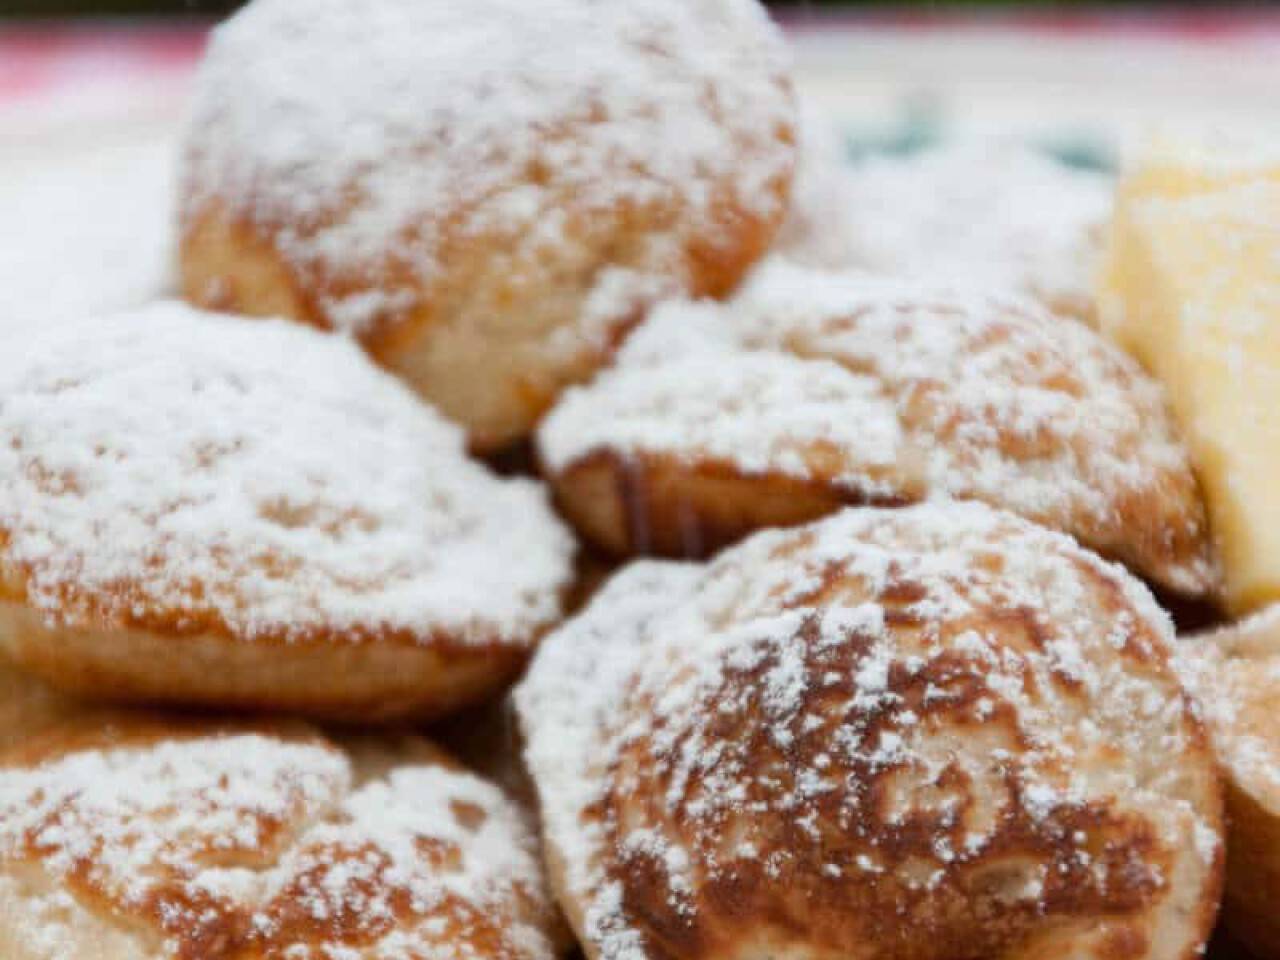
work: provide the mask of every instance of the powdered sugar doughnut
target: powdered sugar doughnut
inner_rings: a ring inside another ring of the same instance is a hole
[[[1211,593],[1218,581],[1203,504],[1159,387],[1128,357],[1081,324],[1061,322],[1032,301],[991,288],[946,287],[798,267],[774,258],[760,268],[740,295],[727,305],[681,301],[661,305],[623,347],[617,365],[586,386],[569,390],[539,429],[539,453],[568,515],[589,538],[616,552],[699,556],[758,527],[812,520],[846,503],[901,503],[942,496],[982,500],[1063,531],[1171,589],[1191,594]]]
[[[767,247],[785,213],[794,157],[793,104],[783,43],[756,0],[553,0],[532,4],[519,0],[372,0],[256,0],[216,32],[197,86],[183,173],[182,271],[186,295],[197,303],[302,320],[348,332],[470,432],[473,445],[488,450],[525,434],[565,383],[585,378],[653,298],[678,292],[716,296],[726,293]]]
[[[1276,893],[1280,888],[1280,725],[1277,721],[1277,708],[1280,703],[1280,607],[1274,607],[1214,633],[1186,638],[1180,645],[1180,661],[1189,685],[1202,704],[1228,782],[1227,805],[1230,827],[1228,844],[1225,924],[1260,957],[1280,956],[1280,920],[1276,914]]]
[[[0,355],[0,644],[22,665],[62,687],[92,696],[291,710],[367,721],[439,713],[486,696],[514,676],[543,628],[559,616],[561,591],[571,582],[572,543],[532,481],[498,479],[464,456],[462,435],[343,340],[280,321],[251,323],[164,302],[134,313],[63,327],[26,351]]]
[[[761,532],[707,566],[641,562],[618,575],[582,614],[547,637],[516,697],[540,796],[553,883],[592,960],[757,956],[1015,960],[1197,957],[1214,921],[1222,871],[1220,786],[1205,736],[1169,663],[1172,625],[1139,583],[1064,537],[981,505],[953,503],[889,510],[855,508],[799,530]]]
[[[522,960],[552,960],[555,922],[532,835],[499,789],[465,772],[424,740],[363,741],[342,748],[303,728],[227,726],[119,717],[111,724],[66,725],[0,760],[0,950],[8,960],[64,960],[74,956],[108,960],[246,960],[251,957],[299,960],[424,960],[472,956]]]

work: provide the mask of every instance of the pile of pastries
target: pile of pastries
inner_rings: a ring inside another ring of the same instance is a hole
[[[0,956],[10,960],[546,960],[580,950],[591,960],[1142,960],[1193,960],[1220,927],[1265,960],[1280,953],[1280,619],[1280,497],[1269,483],[1280,423],[1280,163],[1261,149],[1232,164],[1179,143],[1158,144],[1113,184],[1010,146],[964,145],[850,167],[822,121],[797,105],[785,40],[755,0],[254,0],[214,33],[196,82],[177,173],[176,295],[0,337]]]

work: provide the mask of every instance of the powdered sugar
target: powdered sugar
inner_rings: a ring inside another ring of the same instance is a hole
[[[441,633],[479,642],[530,643],[537,627],[559,615],[558,591],[570,578],[571,541],[529,481],[496,479],[465,457],[461,435],[343,340],[277,321],[246,322],[165,302],[141,311],[66,327],[25,349],[0,356],[0,528],[8,539],[4,564],[26,578],[29,602],[53,622],[74,623],[94,616],[117,622],[156,608],[181,620],[215,617],[241,636],[288,636],[329,628],[359,637],[387,630],[407,632],[425,642]],[[494,563],[496,551],[519,561]]]
[[[1045,838],[1008,894],[1050,914],[1060,885],[1165,884],[1161,866],[1136,855],[1120,869],[1073,828],[1080,810],[1102,810],[1117,845],[1129,816],[1146,820],[1166,850],[1203,850],[1201,866],[1187,868],[1206,888],[1220,850],[1211,765],[1167,662],[1172,625],[1140,585],[1062,537],[977,505],[939,504],[892,511],[850,510],[798,531],[760,533],[706,567],[640,562],[616,577],[580,616],[547,638],[517,696],[548,840],[565,862],[567,895],[583,913],[583,935],[604,960],[632,960],[655,955],[647,936],[677,919],[688,937],[721,935],[720,893],[736,891],[735,936],[763,936],[764,917],[788,909],[787,889],[838,881],[846,935],[882,936],[859,912],[860,889],[877,889],[882,912],[897,889],[910,890],[917,911],[961,872],[989,861],[1011,822]],[[917,848],[905,824],[934,823],[927,846]],[[820,924],[816,895],[805,909]]]
[[[1179,642],[1177,662],[1189,689],[1195,694],[1213,733],[1217,752],[1234,785],[1275,816],[1280,817],[1280,734],[1275,727],[1275,708],[1280,699],[1280,605],[1274,605],[1238,623],[1210,634],[1188,637]]]
[[[293,819],[308,821],[350,787],[349,772],[339,754],[310,742],[288,743],[254,734],[188,742],[166,741],[142,750],[125,747],[74,753],[47,767],[7,770],[0,777],[0,823],[8,856],[19,856],[24,835],[44,855],[46,867],[58,875],[70,872],[82,860],[93,859],[100,878],[141,897],[149,881],[147,868],[174,852],[184,857],[217,852],[231,855],[266,846],[271,824]]]
[[[618,719],[619,700],[644,659],[651,654],[656,625],[664,611],[683,611],[699,586],[702,571],[698,566],[640,561],[628,566],[605,586],[583,613],[543,643],[526,680],[517,688],[515,700],[526,738],[526,760],[540,795],[543,834],[563,858],[564,885],[575,899],[592,895],[596,926],[610,923],[611,901],[619,892],[616,887],[601,886],[600,860],[605,842],[602,825],[582,816],[600,797],[603,770],[608,766],[607,738]],[[614,930],[611,937],[634,943],[634,949],[641,949],[633,931]],[[636,733],[644,731],[643,721],[637,720]]]
[[[800,267],[774,257],[759,268],[737,298],[726,305],[674,302],[659,307],[621,349],[616,368],[565,394],[539,430],[540,453],[551,470],[562,471],[601,448],[626,455],[662,455],[680,462],[726,461],[745,474],[775,473],[828,483],[853,499],[887,497],[914,499],[942,495],[981,499],[1075,534],[1181,589],[1199,590],[1214,579],[1203,516],[1185,451],[1175,437],[1159,388],[1133,362],[1082,325],[1066,323],[1018,296],[964,285],[930,285]],[[1191,547],[1175,558],[1145,555],[1131,543],[1159,543],[1170,534]],[[1123,504],[1140,497],[1152,515],[1139,518]]]
[[[63,886],[73,874],[122,913],[159,926],[167,955],[186,956],[200,943],[228,956],[244,946],[301,957],[363,956],[371,947],[382,960],[417,960],[430,948],[465,950],[485,914],[517,957],[551,957],[545,934],[532,923],[544,891],[532,840],[511,804],[491,785],[433,762],[402,762],[367,782],[355,783],[349,758],[328,744],[253,733],[211,733],[74,751],[33,766],[0,770],[0,863],[34,860],[54,885]]]
[[[153,138],[84,150],[39,166],[5,171],[0,191],[0,336],[31,336],[52,323],[138,306],[173,290],[173,144],[169,138]]]
[[[788,173],[792,155],[775,138],[793,120],[783,44],[754,0],[662,0],[640,4],[617,0],[553,0],[532,5],[518,0],[390,0],[354,5],[344,0],[258,0],[216,31],[201,75],[191,116],[185,188],[190,213],[214,197],[272,230],[280,246],[302,270],[337,265],[387,297],[409,302],[438,269],[443,221],[463,218],[465,233],[537,239],[573,227],[551,201],[570,194],[581,218],[680,199],[698,222],[724,201],[717,184],[731,183],[743,208],[773,212],[781,199],[769,185]],[[354,301],[328,303],[328,316],[343,327],[358,331],[388,309],[361,290]]]
[[[734,351],[712,361],[710,353],[691,354],[655,368],[622,368],[606,376],[600,388],[621,402],[599,405],[597,392],[589,389],[569,400],[547,423],[542,450],[552,466],[562,466],[573,459],[566,451],[586,452],[601,448],[631,450],[680,449],[728,462],[747,472],[765,473],[773,470],[797,477],[810,474],[809,448],[816,443],[829,443],[864,452],[856,482],[871,492],[889,494],[892,488],[876,480],[875,471],[893,464],[903,441],[893,406],[868,378],[852,378],[834,362],[781,364],[772,355]]]
[[[849,241],[850,215],[846,199],[847,187],[851,174],[850,159],[846,156],[841,131],[833,120],[813,101],[802,96],[800,100],[799,156],[792,188],[790,209],[775,244],[775,250],[799,262],[819,266],[838,266],[850,262],[852,251]]]
[[[960,143],[908,157],[878,157],[851,167],[839,178],[833,177],[814,161],[809,187],[798,195],[811,212],[799,215],[821,229],[794,230],[784,251],[798,260],[816,265],[855,267],[885,273],[1013,286],[1064,312],[1087,318],[1093,314],[1093,283],[1102,231],[1111,209],[1111,186],[1106,176],[1070,169],[1025,147],[995,142]]]

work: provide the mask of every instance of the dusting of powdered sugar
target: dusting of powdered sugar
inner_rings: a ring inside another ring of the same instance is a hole
[[[904,441],[893,404],[869,378],[852,377],[836,363],[821,360],[786,365],[767,353],[734,351],[721,356],[702,352],[675,359],[657,369],[624,367],[608,375],[601,389],[612,397],[646,398],[644,403],[596,406],[594,417],[579,416],[595,404],[595,390],[586,390],[549,420],[544,448],[551,465],[562,465],[575,459],[563,457],[566,444],[586,452],[601,449],[648,451],[679,449],[724,462],[748,473],[776,472],[803,477],[813,473],[809,452],[815,444],[831,444],[842,450],[859,450],[859,463],[841,479],[875,496],[897,493],[892,484],[879,479],[898,459]],[[657,422],[669,431],[667,444],[655,443]],[[664,385],[680,386],[668,393],[661,390]]]
[[[593,870],[589,850],[602,842],[599,825],[583,821],[580,814],[598,799],[600,784],[595,774],[607,763],[602,734],[614,724],[622,694],[653,647],[654,628],[663,615],[684,609],[700,583],[703,568],[690,564],[637,561],[608,581],[585,611],[543,643],[526,680],[516,689],[515,702],[526,738],[526,760],[544,801],[541,807],[544,834],[562,848],[569,890],[582,891],[591,887]]]
[[[849,213],[845,197],[851,166],[840,127],[818,104],[802,95],[799,99],[798,157],[787,218],[781,228],[773,249],[798,262],[814,265],[838,266],[850,262],[853,253],[849,241]]]
[[[759,267],[736,297],[727,304],[675,301],[660,305],[621,348],[616,365],[587,386],[569,389],[539,429],[540,455],[552,471],[561,471],[603,449],[626,456],[658,455],[687,463],[711,459],[729,463],[745,474],[777,473],[827,483],[856,500],[887,496],[911,500],[943,495],[984,500],[1074,534],[1097,548],[1119,555],[1175,587],[1195,591],[1213,579],[1204,520],[1185,450],[1175,435],[1160,387],[1127,357],[1082,324],[1066,322],[1018,294],[958,284],[926,284],[799,266],[774,256]],[[1124,555],[1130,541],[1161,543],[1171,529],[1193,547],[1174,557]],[[1127,503],[1142,498],[1150,517],[1136,517]]]
[[[1131,860],[1121,870],[1162,892],[1170,883],[1208,884],[1221,853],[1219,816],[1208,789],[1187,788],[1187,775],[1212,784],[1211,765],[1168,661],[1173,626],[1140,583],[1061,536],[978,504],[938,503],[897,510],[849,509],[807,528],[760,533],[705,566],[640,562],[617,575],[580,615],[547,637],[516,697],[549,844],[564,864],[564,891],[581,916],[581,933],[603,960],[643,960],[656,954],[634,902],[665,913],[653,924],[676,923],[691,936],[718,928],[718,899],[701,893],[723,879],[742,898],[785,882],[791,871],[811,868],[829,881],[848,884],[841,902],[860,904],[858,890],[897,885],[927,899],[967,865],[995,855],[1008,822],[1053,838],[1053,858],[1013,866],[1026,881],[1008,894],[1034,911],[1050,909],[1054,885],[1096,883],[1110,868],[1086,849],[1083,834],[1064,828],[1076,811],[1107,809],[1146,821],[1161,845],[1187,861],[1166,877],[1160,864]],[[930,847],[905,857],[887,838],[910,818],[937,817],[944,827]],[[839,800],[838,845],[862,845],[856,856],[829,848],[833,797]],[[744,900],[747,930],[760,903]],[[1033,625],[1025,635],[1009,629],[1010,618]],[[648,864],[637,884],[629,887],[633,865]],[[743,878],[765,877],[758,889]]]
[[[190,119],[184,193],[191,216],[213,198],[274,231],[278,246],[302,269],[335,265],[379,292],[326,304],[331,322],[357,332],[390,307],[381,297],[404,300],[439,272],[442,231],[490,234],[546,245],[580,221],[657,204],[684,210],[685,226],[712,222],[730,184],[734,205],[765,217],[776,215],[794,158],[788,135],[794,111],[783,39],[756,0],[543,0],[535,5],[518,0],[382,0],[354,5],[346,0],[256,0],[216,31],[200,75]],[[569,219],[556,204],[571,195],[577,216]]]
[[[559,612],[559,592],[570,576],[572,545],[537,486],[527,480],[500,480],[466,457],[461,433],[373,365],[348,341],[279,321],[249,322],[165,302],[134,312],[61,327],[45,338],[0,356],[0,528],[6,540],[3,561],[27,586],[27,601],[55,623],[100,616],[112,620],[157,610],[180,620],[213,616],[241,636],[284,636],[327,628],[362,636],[397,630],[426,641],[443,632],[464,641],[525,643]],[[498,552],[519,562],[494,562]]]
[[[1189,690],[1194,694],[1212,733],[1219,759],[1234,785],[1275,816],[1280,817],[1280,733],[1275,726],[1275,705],[1280,702],[1280,605],[1272,605],[1238,623],[1207,634],[1183,637],[1178,644],[1177,664]]]
[[[137,306],[171,293],[175,286],[173,263],[173,138],[165,137],[138,140],[79,151],[42,163],[5,171],[0,191],[0,337],[30,337],[51,324]]]
[[[1103,230],[1110,216],[1112,184],[1106,175],[1072,169],[1029,148],[1001,141],[959,142],[910,156],[874,157],[850,166],[837,178],[820,156],[802,162],[797,190],[801,210],[795,214],[782,251],[798,260],[817,266],[854,267],[882,273],[967,280],[1013,286],[1064,313],[1089,319],[1093,313],[1093,287]]]
[[[553,954],[534,918],[545,897],[535,844],[515,808],[494,785],[436,763],[404,762],[368,782],[357,782],[349,756],[327,744],[252,733],[176,737],[140,745],[81,749],[26,767],[0,769],[0,864],[34,861],[56,889],[74,875],[121,914],[158,926],[166,956],[190,956],[193,946],[217,944],[218,956],[238,955],[242,949],[298,958],[364,956],[366,948],[382,960],[463,955],[479,917],[486,916],[517,956],[541,960]],[[58,943],[56,924],[33,932],[41,942]]]

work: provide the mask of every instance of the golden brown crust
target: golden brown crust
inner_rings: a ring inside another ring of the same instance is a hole
[[[61,691],[91,700],[291,712],[339,721],[381,723],[408,719],[427,720],[487,699],[517,676],[528,656],[528,650],[501,644],[346,643],[340,635],[301,642],[260,643],[235,637],[225,630],[192,631],[185,626],[152,622],[140,627],[50,625],[40,614],[19,602],[0,600],[0,647],[26,669]]]
[[[65,714],[58,722],[47,724],[43,730],[0,749],[0,770],[33,768],[78,752],[131,748],[144,749],[168,742],[249,734],[267,736],[287,742],[325,746],[327,741],[317,728],[306,722],[287,718],[262,718],[250,719],[222,714],[182,714],[159,711],[85,707],[82,711]]]
[[[429,642],[406,631],[358,632],[314,629],[288,636],[263,635],[247,641],[209,609],[202,615],[110,601],[111,614],[102,608],[109,598],[67,585],[63,603],[78,612],[75,624],[54,623],[25,602],[26,585],[11,568],[0,582],[0,649],[52,688],[86,700],[288,712],[339,721],[370,723],[432,719],[485,700],[508,685],[521,672],[530,652],[523,643],[466,643],[442,633]],[[6,542],[0,529],[0,555]]]
[[[562,510],[591,541],[622,556],[703,557],[755,530],[806,522],[848,505],[899,505],[945,495],[989,503],[1066,533],[1177,594],[1213,596],[1219,577],[1199,486],[1155,384],[1134,364],[1092,332],[1058,320],[1018,299],[895,286],[852,275],[800,269],[775,259],[760,269],[743,294],[718,311],[700,304],[667,304],[630,338],[616,368],[562,399],[540,430],[540,457]]]
[[[1280,956],[1280,922],[1275,911],[1280,884],[1280,729],[1277,725],[1277,710],[1280,706],[1280,608],[1272,608],[1238,624],[1182,640],[1181,656],[1186,677],[1201,701],[1228,784],[1227,805],[1229,825],[1224,923],[1233,936],[1262,958]]]
[[[780,656],[765,657],[746,671],[726,670],[722,686],[706,692],[700,710],[717,713],[705,735],[724,737],[751,772],[738,802],[756,811],[748,822],[722,828],[754,843],[762,863],[692,874],[695,906],[671,908],[671,879],[661,855],[639,850],[608,865],[609,875],[623,884],[625,911],[641,921],[653,957],[732,957],[740,946],[744,921],[764,930],[762,947],[777,939],[779,948],[799,932],[817,956],[856,956],[871,941],[877,960],[955,957],[954,944],[964,943],[973,957],[1019,956],[1032,942],[1079,939],[1097,958],[1163,956],[1150,919],[1165,892],[1162,878],[1175,875],[1178,851],[1160,839],[1143,812],[1105,803],[1065,804],[1048,818],[1036,813],[1011,773],[984,781],[953,766],[931,785],[905,788],[960,802],[896,820],[903,774],[870,763],[845,767],[837,761],[823,768],[824,778],[856,782],[863,802],[852,815],[847,795],[824,792],[796,811],[784,799],[801,785],[794,772],[828,751],[841,722],[829,709],[859,696],[854,682],[869,649],[856,644],[833,655],[817,655],[817,632],[806,644],[805,675],[831,672],[845,678],[807,696],[796,712],[826,720],[780,746],[767,698],[769,673],[786,669]],[[704,863],[723,850],[699,812],[724,785],[683,771],[674,757],[693,732],[663,731],[681,737],[667,756],[642,739],[623,752],[601,811],[610,847],[625,851],[628,831],[648,828],[676,837]],[[1015,752],[1032,747],[1009,710],[984,718],[978,702],[993,695],[957,658],[937,660],[913,676],[894,670],[888,687],[905,709],[951,731]],[[1030,615],[991,609],[974,617],[999,631],[1010,647],[1047,642]],[[1211,883],[1193,895],[1199,941],[1184,945],[1180,956],[1189,960],[1212,927],[1215,897]],[[1003,807],[979,854],[940,863],[938,850],[964,851],[970,833],[992,807]],[[847,873],[888,870],[872,884],[850,889]],[[888,716],[862,733],[868,742],[895,728]],[[908,615],[890,620],[900,630],[924,629],[922,621]],[[929,692],[943,688],[951,695],[944,706],[929,705]],[[657,709],[656,703],[626,705],[628,715]],[[911,583],[894,585],[905,601],[915,590]],[[669,799],[677,789],[684,797],[673,810]],[[955,625],[956,635],[973,628],[971,621]],[[1193,748],[1204,763],[1204,743],[1197,740]],[[1025,898],[1025,890],[1042,883],[1037,895]],[[840,589],[832,578],[818,590]],[[848,920],[851,913],[864,919],[854,928]],[[770,852],[788,854],[770,863]],[[1046,935],[1044,925],[1062,927]]]
[[[229,643],[245,640],[243,630],[228,622],[223,612],[212,606],[202,606],[175,596],[170,604],[161,603],[147,591],[142,574],[134,580],[119,577],[108,591],[69,581],[58,584],[57,617],[46,617],[44,622],[56,621],[56,626],[86,626],[91,629],[137,631],[181,637],[206,637]],[[342,628],[306,623],[269,626],[253,631],[253,643],[268,648],[294,647],[307,648],[335,645],[433,648],[445,660],[475,652],[488,656],[527,650],[529,643],[495,637],[491,641],[463,639],[444,629],[413,629],[384,625],[362,625]],[[27,606],[32,591],[33,569],[12,563],[5,551],[10,539],[0,526],[0,606]],[[560,592],[566,594],[573,589],[569,583]],[[192,587],[192,594],[199,596],[199,587]]]
[[[289,712],[342,722],[385,723],[410,719],[426,721],[485,700],[508,685],[521,671],[530,653],[524,643],[469,643],[442,633],[428,641],[405,630],[356,631],[311,629],[286,636],[261,635],[246,641],[211,609],[200,615],[115,600],[68,584],[63,603],[78,614],[74,623],[55,623],[25,602],[26,579],[0,565],[0,648],[44,684],[83,700]],[[6,544],[0,529],[0,557]]]
[[[51,960],[90,955],[101,960],[279,960],[285,956],[415,959],[444,955],[473,955],[512,960],[550,960],[554,919],[524,825],[497,790],[466,773],[438,748],[417,738],[353,739],[338,746],[303,725],[203,721],[121,714],[110,720],[70,722],[0,759],[0,782],[7,791],[0,823],[0,938],[7,960]],[[14,804],[26,796],[31,814]]]
[[[1168,628],[1142,589],[1067,540],[975,506],[952,505],[889,511],[848,511],[800,530],[761,534],[722,556],[701,576],[690,568],[643,564],[616,579],[585,613],[550,637],[518,695],[548,826],[552,877],[591,957],[660,960],[765,956],[871,960],[1106,958],[1192,959],[1210,935],[1221,889],[1222,794],[1206,739],[1168,663]],[[570,725],[584,725],[599,738],[583,755],[585,782],[561,780],[574,765]],[[552,673],[580,670],[582,689]]]
[[[207,309],[267,317],[289,317],[323,328],[317,317],[318,311],[291,274],[285,261],[259,234],[247,220],[234,221],[219,208],[190,219],[182,232],[179,263],[181,288],[186,299]]]
[[[873,495],[840,482],[838,476],[799,478],[768,471],[744,471],[724,460],[681,457],[651,452],[630,454],[601,448],[560,470],[546,472],[560,510],[579,533],[596,546],[617,557],[651,556],[702,559],[760,529],[793,526],[816,520],[846,506],[907,504],[915,499],[909,482],[902,485],[900,496]],[[1151,523],[1152,514],[1176,508],[1178,502],[1199,503],[1198,490],[1162,490],[1153,498],[1150,491],[1134,491],[1116,500],[1114,516],[1101,524],[1084,513],[1078,517],[1077,535],[1109,557],[1160,579],[1204,554],[1206,541],[1178,521],[1162,527]],[[1199,589],[1185,593],[1174,588],[1174,597],[1200,594]],[[1060,526],[1054,519],[1041,518],[1049,526]]]
[[[659,454],[624,455],[602,449],[548,475],[561,510],[580,533],[601,548],[621,557],[651,555],[702,559],[760,529],[798,525],[828,515],[843,506],[868,503],[857,491],[842,491],[836,483],[795,478],[778,473],[745,473],[728,462],[709,460],[690,462]],[[877,502],[889,506],[896,501],[887,498]]]
[[[653,233],[680,219],[676,210],[616,211],[615,236],[595,236],[600,227],[586,223],[570,233],[561,259],[549,263],[537,249],[509,255],[512,238],[467,233],[444,243],[444,272],[434,285],[423,287],[390,258],[382,272],[417,290],[413,309],[378,315],[360,334],[361,342],[381,365],[398,374],[449,418],[467,427],[473,450],[495,451],[527,435],[566,385],[583,381],[606,360],[612,348],[641,317],[647,301],[639,300],[610,320],[600,337],[565,356],[550,342],[584,310],[595,280],[607,269],[644,269]],[[204,308],[264,317],[282,316],[327,329],[334,325],[321,304],[359,291],[363,281],[333,264],[301,271],[271,240],[285,225],[264,225],[259,217],[237,216],[216,200],[186,219],[180,242],[180,278],[185,298]],[[768,248],[782,214],[763,219],[726,207],[722,219],[706,227],[715,244],[695,240],[686,247],[681,262],[662,268],[669,276],[660,293],[720,297],[726,295]],[[787,186],[785,180],[771,185],[778,211],[785,210]]]
[[[669,295],[724,297],[771,245],[787,209],[796,158],[795,105],[781,39],[754,0],[724,0],[692,8],[669,1],[603,11],[579,0],[563,0],[530,24],[520,3],[434,7],[382,0],[378,16],[357,19],[339,2],[305,13],[262,0],[241,11],[213,40],[199,82],[183,161],[180,254],[183,293],[195,303],[261,316],[276,315],[355,334],[372,355],[469,431],[473,448],[490,452],[528,433],[565,385],[586,379],[652,302]],[[324,71],[358,47],[363,70],[330,95],[308,71]],[[575,71],[567,72],[533,37],[548,29],[575,33]],[[487,32],[491,36],[468,57],[457,54]],[[294,136],[273,139],[269,125],[279,122]],[[350,144],[344,126],[361,130]]]
[[[350,344],[285,323],[257,324],[199,312],[175,302],[101,320],[89,333],[51,337],[0,366],[4,397],[0,419],[0,650],[57,687],[94,699],[288,711],[334,719],[371,722],[436,716],[486,698],[512,681],[570,589],[573,544],[540,489],[526,479],[499,479],[464,454],[462,433],[435,416]],[[510,555],[494,561],[498,546],[510,546]]]

